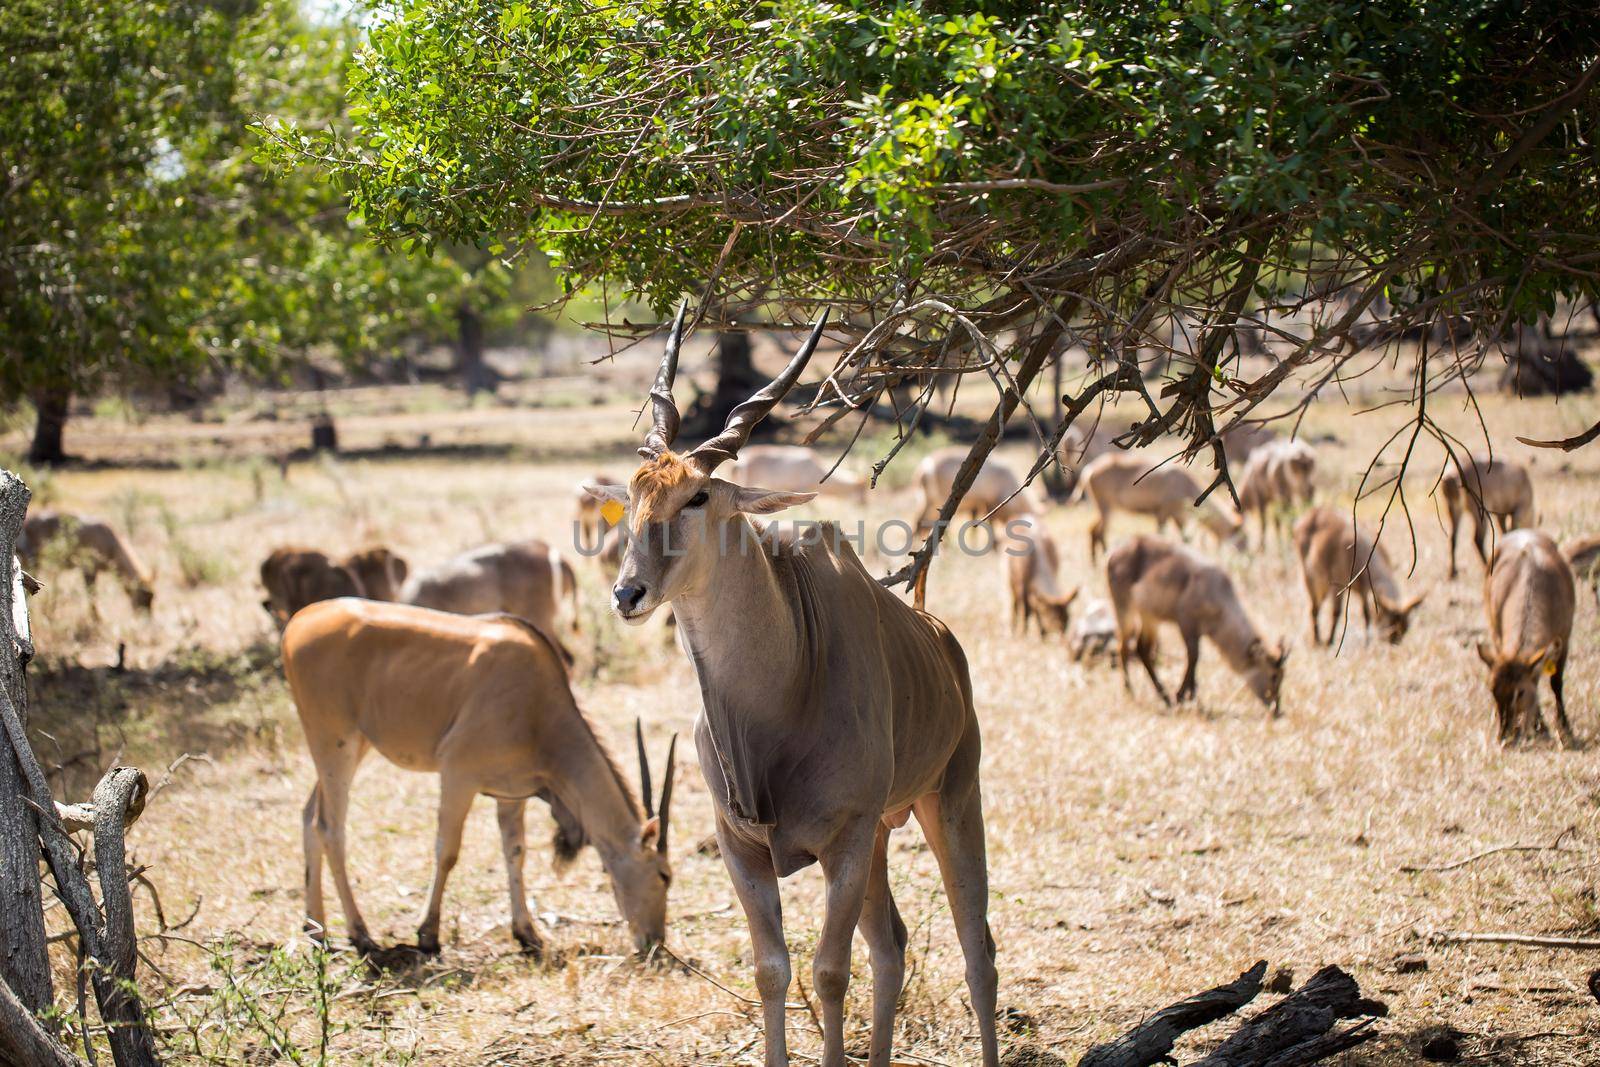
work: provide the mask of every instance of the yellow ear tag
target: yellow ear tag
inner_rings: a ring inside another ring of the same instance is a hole
[[[605,501],[600,508],[600,512],[609,525],[616,526],[626,512],[623,504],[613,499]]]
[[[1557,671],[1557,665],[1555,661],[1547,658],[1544,663],[1543,672],[1546,676],[1554,676]]]

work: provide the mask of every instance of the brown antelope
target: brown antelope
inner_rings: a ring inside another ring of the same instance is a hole
[[[384,547],[368,548],[337,561],[320,550],[298,547],[283,547],[273,551],[260,566],[260,581],[267,595],[262,604],[281,631],[294,614],[311,603],[346,596],[389,601],[396,599],[396,585],[404,580],[407,570],[405,561]]]
[[[1525,468],[1502,457],[1492,459],[1471,454],[1463,461],[1452,454],[1450,464],[1441,479],[1440,488],[1446,505],[1450,528],[1450,578],[1457,577],[1457,533],[1464,516],[1472,518],[1473,542],[1481,561],[1488,565],[1487,545],[1491,516],[1495,519],[1502,533],[1530,526],[1533,521],[1533,491],[1530,476]]]
[[[1490,671],[1489,684],[1496,705],[1499,737],[1503,744],[1522,736],[1545,732],[1539,709],[1538,684],[1541,675],[1548,676],[1555,703],[1554,727],[1562,746],[1570,748],[1576,744],[1566,713],[1563,690],[1575,604],[1573,573],[1552,539],[1541,531],[1523,528],[1505,534],[1491,557],[1483,589],[1490,640],[1478,642],[1478,654]]]
[[[63,563],[81,572],[92,601],[99,575],[108,569],[114,571],[134,607],[148,613],[153,603],[152,577],[129,545],[108,523],[93,518],[49,510],[27,515],[16,545],[16,552],[26,567],[33,568],[39,565],[41,553],[49,542],[59,542],[64,550]]]
[[[1561,546],[1563,555],[1567,558],[1576,578],[1589,584],[1596,599],[1597,606],[1600,606],[1600,537],[1589,536],[1570,539]]]
[[[1117,623],[1119,653],[1125,685],[1132,690],[1127,663],[1136,654],[1164,703],[1172,703],[1154,668],[1155,637],[1160,623],[1174,623],[1182,633],[1187,655],[1186,670],[1176,696],[1180,702],[1194,698],[1201,637],[1208,638],[1275,718],[1280,712],[1280,691],[1288,649],[1280,642],[1277,647],[1269,646],[1243,608],[1231,579],[1221,568],[1189,549],[1150,535],[1141,535],[1121,544],[1106,557],[1106,572]]]
[[[1077,587],[1062,593],[1060,549],[1039,516],[1025,515],[1007,522],[1003,562],[1008,582],[1014,631],[1025,633],[1030,620],[1035,621],[1041,634],[1063,634],[1068,630],[1070,607],[1080,591]]]
[[[1097,513],[1089,531],[1091,559],[1096,559],[1106,546],[1106,529],[1109,517],[1117,509],[1155,517],[1158,533],[1169,522],[1181,530],[1189,518],[1196,519],[1222,543],[1238,544],[1243,522],[1232,507],[1218,500],[1210,500],[1198,507],[1193,504],[1203,490],[1187,471],[1149,455],[1113,452],[1093,461],[1082,472],[1080,491],[1092,501]]]
[[[869,948],[873,982],[870,1064],[887,1067],[908,935],[891,896],[887,868],[888,836],[914,813],[939,864],[966,965],[966,976],[986,1067],[997,1065],[994,946],[986,918],[988,889],[979,773],[980,739],[965,657],[958,642],[936,618],[908,606],[871,578],[837,525],[821,524],[815,537],[758,532],[747,516],[770,514],[811,499],[812,495],[742,486],[711,476],[718,466],[736,457],[754,427],[792,388],[822,335],[822,322],[779,377],[732,411],[724,430],[688,454],[670,451],[680,420],[671,394],[685,311],[679,310],[651,396],[654,419],[640,453],[644,460],[624,493],[596,485],[597,494],[626,503],[629,532],[612,604],[620,618],[637,625],[669,601],[700,683],[704,707],[695,727],[701,767],[713,800],[720,850],[749,923],[769,1067],[787,1064],[785,993],[792,977],[782,922],[778,879],[818,861],[826,881],[826,906],[812,971],[822,1013],[824,1067],[845,1065],[844,1015],[853,930],[859,928]]]
[[[1258,449],[1281,440],[1276,432],[1261,423],[1240,423],[1225,430],[1221,435],[1225,453],[1230,467],[1240,469]]]
[[[601,503],[585,487],[585,483],[579,483],[575,489],[575,531],[576,547],[586,553],[592,553],[598,549],[605,534],[606,528],[601,511]],[[614,478],[605,474],[596,474],[591,481],[600,484],[611,484],[615,482]]]
[[[399,599],[403,603],[466,615],[505,613],[523,618],[551,634],[557,633],[557,618],[564,602],[571,604],[571,629],[580,630],[579,591],[573,567],[564,554],[541,540],[534,539],[511,543],[494,543],[471,549],[430,568],[412,574],[402,587]]]
[[[868,489],[868,480],[842,468],[829,472],[830,464],[823,462],[812,448],[800,446],[766,444],[746,446],[726,471],[726,480],[740,485],[762,485],[776,490],[833,494],[864,502]]]
[[[1309,504],[1314,496],[1315,453],[1304,442],[1281,440],[1267,443],[1253,450],[1241,469],[1238,484],[1240,506],[1245,512],[1256,511],[1259,520],[1262,546],[1266,545],[1269,526],[1269,515],[1275,518],[1273,525],[1280,530],[1287,509],[1296,504]]]
[[[644,811],[573,696],[558,647],[545,631],[514,617],[465,617],[406,605],[342,598],[312,604],[294,616],[283,634],[284,667],[318,777],[304,811],[306,929],[320,940],[326,931],[321,872],[326,855],[352,942],[366,954],[376,948],[352,893],[346,867],[345,825],[352,778],[365,755],[374,749],[398,767],[440,775],[435,873],[418,935],[418,949],[437,952],[441,905],[447,879],[458,857],[464,822],[476,796],[496,799],[510,893],[513,934],[529,950],[541,949],[523,888],[524,810],[530,796],[547,800],[556,818],[558,864],[592,842],[611,878],[614,897],[641,952],[663,941],[670,868],[666,849],[674,759],[670,748],[659,814]],[[640,740],[641,780],[646,797],[651,789]]]
[[[1385,639],[1397,645],[1407,632],[1411,616],[1426,594],[1406,596],[1384,549],[1370,529],[1356,523],[1349,514],[1318,506],[1302,516],[1293,529],[1294,544],[1301,563],[1302,574],[1309,599],[1314,642],[1320,643],[1320,607],[1331,598],[1332,608],[1327,644],[1332,647],[1348,593],[1353,588],[1362,606],[1363,618],[1369,629],[1375,619]]]
[[[977,475],[962,501],[958,515],[968,516],[972,521],[988,520],[1002,524],[1022,515],[1044,513],[1043,503],[1031,487],[1024,487],[1021,480],[1010,467],[991,455]],[[967,446],[952,446],[932,452],[921,461],[914,476],[919,493],[918,530],[921,534],[931,527],[951,490],[960,468],[968,453]]]

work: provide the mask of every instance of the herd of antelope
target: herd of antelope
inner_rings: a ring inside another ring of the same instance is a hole
[[[887,1067],[908,937],[891,892],[888,837],[914,816],[938,862],[961,949],[985,1067],[997,1065],[995,945],[987,922],[988,880],[980,774],[980,723],[963,646],[937,617],[907,604],[874,579],[846,536],[806,536],[762,519],[831,491],[861,503],[866,481],[830,468],[805,447],[746,445],[754,427],[786,396],[816,349],[823,322],[774,381],[734,409],[721,433],[687,451],[674,451],[680,420],[672,392],[685,323],[680,309],[649,397],[652,421],[629,480],[598,477],[578,491],[575,546],[614,573],[608,607],[632,626],[668,607],[703,696],[693,740],[713,805],[715,837],[749,927],[769,1067],[786,1063],[786,1000],[791,978],[778,880],[816,862],[826,879],[825,909],[812,967],[828,1067],[845,1063],[843,1012],[854,932],[867,941],[872,975],[871,1064]],[[482,794],[497,801],[514,937],[533,952],[543,947],[523,885],[525,803],[538,797],[553,813],[558,863],[593,844],[638,951],[663,945],[672,872],[667,846],[677,738],[669,746],[657,801],[641,725],[636,732],[641,790],[636,793],[575,696],[563,632],[579,629],[579,583],[570,557],[547,542],[484,545],[420,571],[381,546],[340,558],[310,547],[279,548],[260,567],[265,607],[281,631],[284,668],[317,775],[303,814],[306,929],[326,938],[322,867],[327,863],[352,942],[365,953],[376,948],[350,888],[345,835],[352,778],[370,750],[402,768],[440,776],[435,870],[416,947],[437,951],[442,901],[471,803]],[[1276,716],[1289,648],[1263,633],[1227,569],[1195,547],[1161,535],[1203,528],[1223,551],[1248,545],[1244,515],[1214,498],[1197,507],[1202,488],[1188,472],[1154,455],[1118,450],[1099,426],[1068,436],[1060,459],[1093,509],[1089,558],[1103,561],[1107,598],[1079,597],[1037,492],[998,459],[984,465],[965,496],[962,514],[996,528],[1013,629],[1062,637],[1074,658],[1113,657],[1131,693],[1135,660],[1164,703],[1194,699],[1203,639]],[[1591,579],[1600,561],[1600,537],[1560,547],[1536,528],[1528,471],[1500,457],[1457,459],[1440,486],[1449,517],[1451,576],[1463,518],[1483,565],[1488,638],[1479,644],[1503,742],[1546,732],[1536,684],[1548,676],[1558,740],[1574,745],[1562,694],[1575,608],[1575,571]],[[1305,581],[1313,643],[1333,645],[1351,597],[1384,640],[1400,642],[1424,595],[1408,591],[1373,530],[1346,510],[1315,504],[1316,451],[1258,429],[1225,437],[1243,511],[1258,516],[1258,543],[1290,538]],[[54,541],[57,560],[94,578],[114,570],[139,609],[151,609],[150,575],[117,532],[95,519],[46,512],[29,518],[19,550],[27,563]],[[918,527],[930,528],[967,453],[960,447],[930,453],[915,471]],[[1156,635],[1168,623],[1182,636],[1187,662],[1174,695],[1156,672]],[[1157,530],[1108,546],[1108,521],[1119,511],[1153,517]]]

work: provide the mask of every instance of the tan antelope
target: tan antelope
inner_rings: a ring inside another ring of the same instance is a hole
[[[1573,571],[1575,578],[1588,583],[1596,600],[1596,604],[1600,607],[1600,537],[1588,536],[1570,539],[1562,544],[1561,549]]]
[[[311,603],[346,596],[389,601],[396,599],[396,586],[406,578],[406,562],[386,548],[378,547],[366,549],[337,560],[317,549],[289,546],[274,550],[260,566],[260,581],[267,595],[261,603],[281,631],[294,614]]]
[[[991,455],[979,471],[962,501],[956,517],[966,516],[972,521],[982,520],[988,515],[990,522],[1002,524],[1023,515],[1044,513],[1043,502],[1031,487],[1024,487],[1021,480],[1009,466]],[[919,493],[918,532],[923,533],[930,529],[952,488],[960,468],[968,453],[967,446],[953,446],[934,451],[924,458],[916,469],[914,479]]]
[[[842,468],[829,472],[830,464],[823,461],[813,449],[801,446],[766,444],[745,446],[726,472],[726,480],[740,485],[760,485],[777,490],[839,495],[859,502],[865,501],[868,488],[868,480]]]
[[[1209,639],[1275,718],[1280,712],[1280,692],[1288,650],[1283,644],[1269,645],[1246,613],[1230,578],[1221,568],[1186,547],[1145,534],[1120,544],[1106,559],[1106,574],[1117,621],[1119,656],[1126,687],[1132,689],[1127,666],[1135,654],[1165,704],[1173,703],[1154,668],[1155,635],[1161,623],[1175,623],[1183,638],[1187,657],[1186,670],[1176,696],[1179,702],[1194,698],[1197,686],[1196,671],[1202,637]]]
[[[109,524],[94,518],[50,510],[27,515],[16,545],[16,552],[26,568],[38,568],[43,550],[52,542],[59,542],[62,547],[64,564],[81,572],[92,603],[99,576],[106,570],[114,571],[135,609],[150,612],[153,602],[152,577],[128,543]]]
[[[1096,559],[1106,546],[1106,530],[1110,514],[1121,510],[1155,517],[1158,533],[1169,522],[1181,530],[1188,519],[1196,519],[1222,543],[1239,544],[1243,522],[1231,506],[1213,497],[1197,508],[1194,503],[1203,489],[1186,470],[1146,454],[1110,453],[1090,463],[1083,471],[1079,490],[1094,504],[1097,513],[1089,530],[1091,559]]]
[[[1259,518],[1262,545],[1266,546],[1270,515],[1275,521],[1271,524],[1280,530],[1288,509],[1297,504],[1309,504],[1314,495],[1315,452],[1301,441],[1277,440],[1254,449],[1240,471],[1237,489],[1241,508],[1246,512],[1255,511]]]
[[[1024,634],[1030,621],[1034,621],[1042,634],[1064,634],[1068,630],[1070,609],[1080,590],[1075,586],[1067,592],[1062,592],[1060,549],[1039,516],[1025,515],[1007,522],[1002,557],[1010,598],[1013,629]]]
[[[557,824],[557,863],[571,859],[585,843],[592,843],[612,881],[613,895],[640,952],[664,940],[667,892],[671,877],[666,838],[675,761],[670,746],[659,814],[644,811],[586,716],[576,704],[557,645],[545,631],[514,617],[467,617],[399,604],[344,598],[315,603],[296,614],[283,634],[284,667],[318,777],[304,811],[306,929],[321,940],[326,929],[322,885],[322,860],[328,862],[352,942],[365,954],[376,948],[354,898],[346,868],[345,826],[352,779],[367,752],[375,750],[398,767],[440,775],[436,865],[417,948],[437,952],[441,907],[447,879],[458,857],[464,822],[475,797],[495,798],[508,877],[514,937],[533,952],[542,946],[523,891],[524,809],[531,796],[548,800]],[[640,738],[641,782],[647,798],[651,789]]]
[[[606,526],[601,511],[601,504],[585,487],[586,483],[579,483],[575,489],[575,531],[576,547],[585,553],[593,554],[601,545],[606,531]],[[591,482],[601,484],[611,484],[616,481],[613,477],[603,473],[594,475]]]
[[[1464,461],[1452,455],[1450,463],[1441,479],[1440,490],[1445,502],[1450,525],[1450,578],[1457,577],[1457,533],[1464,516],[1472,518],[1473,542],[1481,561],[1488,565],[1488,536],[1492,516],[1502,533],[1530,526],[1534,522],[1532,484],[1527,469],[1502,457],[1492,459],[1476,455],[1468,455]]]
[[[816,537],[758,531],[748,516],[770,514],[809,500],[813,494],[744,487],[712,476],[718,466],[736,457],[752,429],[792,388],[823,334],[821,321],[781,375],[731,412],[724,430],[687,454],[670,451],[680,420],[671,395],[685,311],[679,310],[651,396],[653,423],[626,494],[598,485],[596,494],[625,502],[630,535],[613,593],[613,609],[626,622],[639,624],[669,602],[702,687],[703,710],[695,725],[700,764],[715,806],[717,840],[750,928],[769,1067],[788,1064],[785,997],[792,976],[783,930],[778,879],[817,861],[826,881],[826,906],[812,970],[822,1016],[824,1067],[845,1065],[844,1016],[853,931],[859,928],[869,948],[873,982],[870,1064],[887,1067],[908,934],[891,897],[887,866],[889,833],[915,815],[938,862],[966,965],[966,976],[986,1067],[997,1065],[994,946],[987,923],[987,873],[979,776],[980,741],[966,661],[959,643],[936,618],[908,606],[871,578],[836,524],[811,528]]]
[[[435,566],[411,574],[400,591],[400,602],[465,615],[504,613],[519,617],[554,635],[563,603],[571,606],[571,629],[581,631],[578,587],[574,569],[565,555],[542,540],[532,539],[511,543],[492,543],[463,552]]]
[[[1538,681],[1547,675],[1555,702],[1554,728],[1563,747],[1573,748],[1576,744],[1566,713],[1563,690],[1575,605],[1575,589],[1572,571],[1553,540],[1541,531],[1523,528],[1505,534],[1492,554],[1484,586],[1484,600],[1490,640],[1478,642],[1478,654],[1490,671],[1489,684],[1496,706],[1499,738],[1503,744],[1521,737],[1545,732],[1539,709]]]
[[[1372,531],[1345,513],[1326,507],[1315,508],[1303,515],[1293,528],[1294,542],[1309,600],[1314,643],[1320,643],[1320,607],[1331,598],[1332,608],[1327,644],[1332,647],[1349,590],[1354,589],[1369,629],[1375,619],[1384,638],[1395,645],[1406,635],[1412,614],[1425,597],[1422,593],[1407,598],[1388,556]]]

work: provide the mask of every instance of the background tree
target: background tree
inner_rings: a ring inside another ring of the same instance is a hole
[[[39,417],[29,460],[59,461],[70,398],[115,385],[168,385],[219,370],[271,371],[291,356],[323,344],[354,358],[370,353],[405,333],[441,327],[448,317],[435,293],[459,285],[454,264],[376,249],[349,218],[340,194],[311,172],[287,173],[263,163],[249,122],[262,111],[290,115],[328,129],[343,123],[344,75],[356,38],[350,26],[307,23],[290,0],[239,3],[151,0],[107,4],[76,0],[19,0],[0,11],[8,58],[0,68],[0,127],[5,141],[0,216],[0,404],[30,398]]]
[[[1303,402],[1356,355],[1339,341],[1382,305],[1374,341],[1446,314],[1491,339],[1567,299],[1593,299],[1600,276],[1600,169],[1595,158],[1600,107],[1600,10],[1578,0],[1389,0],[1308,4],[1149,0],[963,5],[937,12],[918,3],[729,0],[710,4],[402,0],[382,6],[351,80],[356,128],[317,139],[375,234],[387,240],[494,241],[546,248],[576,285],[600,278],[663,309],[684,292],[726,317],[756,312],[802,322],[831,305],[847,345],[819,402],[840,418],[927,369],[989,375],[1000,392],[992,419],[968,460],[969,477],[1038,374],[1074,338],[1090,344],[1090,370],[1047,442],[1104,390],[1134,392],[1145,411],[1128,444],[1177,434],[1191,453],[1209,447],[1227,484],[1218,431],[1249,416],[1295,372],[1314,373]],[[1149,391],[1131,354],[1180,311],[1197,323],[1197,344]],[[1316,313],[1265,372],[1250,372],[1236,359],[1238,322],[1279,330],[1269,311]],[[1416,395],[1477,368],[1487,348],[1422,346]],[[1419,403],[1416,431],[1441,435]]]

